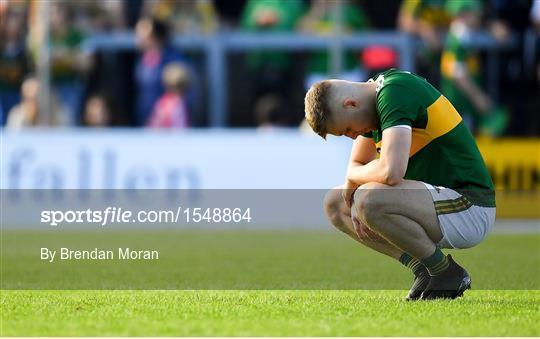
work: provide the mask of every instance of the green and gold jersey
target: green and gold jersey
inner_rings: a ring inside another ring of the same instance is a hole
[[[380,124],[378,129],[364,136],[373,137],[379,151],[382,143],[382,131],[390,127],[401,125],[406,125],[412,127],[412,140],[407,170],[405,175],[405,179],[422,181],[433,185],[451,188],[459,192],[469,199],[475,205],[490,207],[495,207],[495,199],[492,181],[472,135],[463,122],[461,117],[451,103],[443,95],[424,79],[411,73],[392,69],[375,76],[374,80],[377,84],[377,93],[376,106]]]
[[[467,114],[473,117],[478,117],[478,113],[470,100],[467,96],[457,85],[454,80],[455,76],[460,72],[466,72],[477,85],[480,85],[480,57],[476,48],[466,41],[470,35],[463,26],[454,24],[449,31],[441,58],[441,91],[454,105],[461,114]]]

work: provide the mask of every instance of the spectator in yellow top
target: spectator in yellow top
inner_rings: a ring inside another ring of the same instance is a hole
[[[443,43],[438,33],[447,29],[451,20],[451,16],[445,6],[446,0],[403,0],[398,17],[398,28],[402,31],[420,36],[429,47],[434,50],[441,50]],[[454,0],[458,2],[461,0]]]
[[[196,0],[182,1],[160,0],[146,0],[143,7],[143,11],[145,15],[153,17],[167,23],[173,32],[180,33],[190,33],[207,34],[214,33],[218,28],[219,23],[215,8],[212,0]]]

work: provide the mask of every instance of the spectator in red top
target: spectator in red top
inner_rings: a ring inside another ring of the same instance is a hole
[[[154,106],[150,117],[146,126],[153,128],[185,128],[189,127],[189,117],[185,97],[185,93],[189,83],[189,78],[188,69],[180,63],[174,62],[165,66],[162,77],[163,85],[165,89],[165,93],[160,97]]]

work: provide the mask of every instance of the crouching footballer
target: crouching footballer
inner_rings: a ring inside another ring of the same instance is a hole
[[[414,275],[414,283],[407,296],[407,300],[449,298],[459,297],[472,286],[468,272],[440,249],[447,248],[461,249],[472,247],[480,243],[489,231],[495,219],[495,196],[492,182],[472,135],[451,103],[423,78],[408,72],[391,69],[365,82],[354,82],[339,80],[326,80],[315,83],[306,94],[305,101],[306,120],[315,132],[325,138],[327,134],[350,137],[354,140],[344,184],[329,192],[324,201],[325,212],[332,224],[361,244],[395,259],[411,269]]]

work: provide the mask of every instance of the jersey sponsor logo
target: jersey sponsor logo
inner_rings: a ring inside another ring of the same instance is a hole
[[[381,90],[384,85],[384,75],[379,75],[375,81],[377,85],[376,90],[377,93]]]

